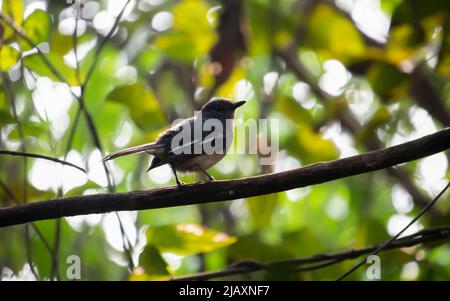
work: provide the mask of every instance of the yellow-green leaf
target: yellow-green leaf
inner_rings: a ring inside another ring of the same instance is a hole
[[[165,124],[165,120],[158,103],[151,89],[147,85],[142,82],[138,82],[133,84],[122,86],[115,89],[109,94],[107,98],[108,100],[124,104],[128,107],[132,119],[138,126],[145,130],[152,130],[160,128],[161,126]]]
[[[237,239],[224,233],[209,229],[201,225],[193,224],[178,224],[174,225],[170,225],[157,227],[152,227],[148,229],[146,234],[147,238],[147,242],[156,246],[160,252],[164,253],[167,252],[179,255],[188,255],[212,251],[229,245],[234,243]]]
[[[252,197],[247,199],[246,202],[249,209],[250,214],[257,228],[260,229],[270,226],[273,214],[277,206],[278,202],[278,194],[271,194],[269,195]]]
[[[308,164],[314,162],[334,160],[338,158],[338,151],[332,141],[327,139],[324,139],[320,133],[314,132],[311,128],[307,127],[301,127],[298,132],[297,137],[299,150],[302,156],[303,161]]]
[[[63,77],[65,81],[71,85],[77,85],[78,83],[76,75],[76,70],[65,64],[63,57],[58,54],[52,51],[49,53],[44,54],[47,58]],[[56,81],[60,81],[59,77],[55,75],[53,71],[45,64],[40,54],[34,54],[24,57],[23,60],[24,66],[35,72],[41,76],[46,76]]]
[[[199,56],[207,54],[217,39],[213,26],[209,23],[207,18],[209,7],[206,3],[200,0],[184,0],[174,6],[172,13],[174,20],[173,28],[166,33],[158,37],[155,41],[155,46],[159,49],[163,51],[174,59],[189,62],[194,60]]]
[[[39,9],[34,11],[31,15],[26,18],[23,24],[23,28],[32,41],[37,45],[47,40],[50,31],[51,25],[51,21],[49,15],[44,11]],[[22,40],[20,43],[23,50],[27,50],[32,47],[26,41]]]
[[[6,71],[8,70],[18,62],[19,58],[19,54],[17,50],[7,45],[4,45],[0,47],[0,70],[2,71]]]
[[[336,58],[344,62],[347,62],[365,55],[365,46],[362,38],[354,24],[338,13],[330,7],[326,5],[318,5],[312,14],[308,30],[307,44],[312,47],[317,49],[320,54],[325,58]]]
[[[9,16],[14,22],[20,25],[22,24],[23,18],[24,5],[22,0],[3,0],[1,10],[2,14]],[[14,32],[12,28],[4,22],[0,25],[2,25],[4,29],[3,35],[3,39],[6,41],[10,39],[14,34]]]

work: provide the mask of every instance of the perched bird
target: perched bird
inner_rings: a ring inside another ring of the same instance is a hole
[[[183,120],[174,126],[163,132],[158,136],[155,142],[128,148],[107,155],[103,160],[106,161],[127,155],[145,152],[154,156],[150,166],[147,171],[165,164],[169,164],[174,174],[178,188],[182,186],[177,175],[177,171],[184,172],[200,172],[207,176],[209,181],[215,180],[212,176],[208,174],[206,170],[218,163],[225,155],[232,143],[234,134],[233,127],[234,114],[236,109],[244,104],[245,101],[233,102],[227,99],[219,98],[215,98],[203,106],[203,108],[193,117]]]

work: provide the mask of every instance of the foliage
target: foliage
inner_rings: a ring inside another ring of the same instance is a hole
[[[216,179],[230,179],[286,170],[322,161],[331,160],[413,139],[450,125],[450,42],[449,1],[373,1],[376,5],[365,7],[356,0],[350,9],[336,5],[334,1],[202,0],[131,1],[110,38],[104,39],[126,1],[89,1],[77,22],[69,5],[58,1],[2,0],[0,26],[0,148],[33,152],[67,160],[86,169],[87,174],[38,159],[0,158],[0,181],[7,189],[0,189],[0,206],[16,206],[18,202],[38,202],[59,195],[77,195],[103,192],[109,189],[101,159],[104,154],[121,148],[151,141],[175,119],[189,117],[214,95],[247,101],[236,116],[243,121],[266,118],[279,121],[279,130],[271,139],[278,139],[280,151],[272,166],[260,166],[258,154],[241,155],[231,154],[210,170]],[[210,204],[136,212],[121,215],[135,268],[129,273],[119,225],[114,215],[92,215],[35,223],[39,233],[29,225],[31,259],[41,279],[66,279],[66,257],[73,254],[82,258],[82,280],[157,280],[222,268],[239,260],[271,261],[363,247],[387,239],[424,206],[416,198],[431,199],[450,178],[449,155],[440,154],[401,166],[397,176],[382,171],[306,188],[219,204]],[[441,280],[450,278],[450,244],[444,242],[433,246],[419,246],[382,253],[382,280]],[[145,174],[151,156],[140,155],[116,160],[108,164],[116,191],[147,189],[176,184],[165,166]],[[0,229],[0,271],[9,268],[17,275],[28,261],[24,237],[24,225]],[[314,271],[292,273],[283,269],[269,273],[255,273],[244,279],[332,280],[350,268],[351,260]],[[445,224],[450,212],[447,193],[437,205],[439,215],[420,220],[420,228]],[[355,280],[366,280],[363,268],[349,277]],[[13,30],[7,20],[12,20],[29,41]],[[92,124],[97,132],[103,153],[97,147]],[[192,175],[181,175],[184,182],[196,181]],[[85,112],[93,118],[91,125]]]

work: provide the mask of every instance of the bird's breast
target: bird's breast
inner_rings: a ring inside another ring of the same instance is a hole
[[[183,162],[179,162],[176,164],[174,164],[175,169],[179,170],[180,171],[197,171],[206,170],[210,168],[220,161],[225,155],[226,154],[203,154],[194,157],[190,159]]]

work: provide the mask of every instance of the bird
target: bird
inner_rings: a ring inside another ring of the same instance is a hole
[[[233,122],[236,109],[246,103],[246,101],[241,101],[233,102],[232,100],[224,98],[213,98],[200,109],[193,117],[183,120],[159,134],[154,142],[126,148],[112,153],[104,157],[103,161],[108,161],[116,158],[133,154],[146,153],[154,156],[148,169],[147,172],[157,167],[167,164],[170,166],[175,177],[177,188],[181,188],[183,184],[178,178],[177,171],[182,172],[199,172],[203,174],[207,177],[207,183],[215,180],[207,171],[221,160],[226,154],[232,144],[234,133]]]

